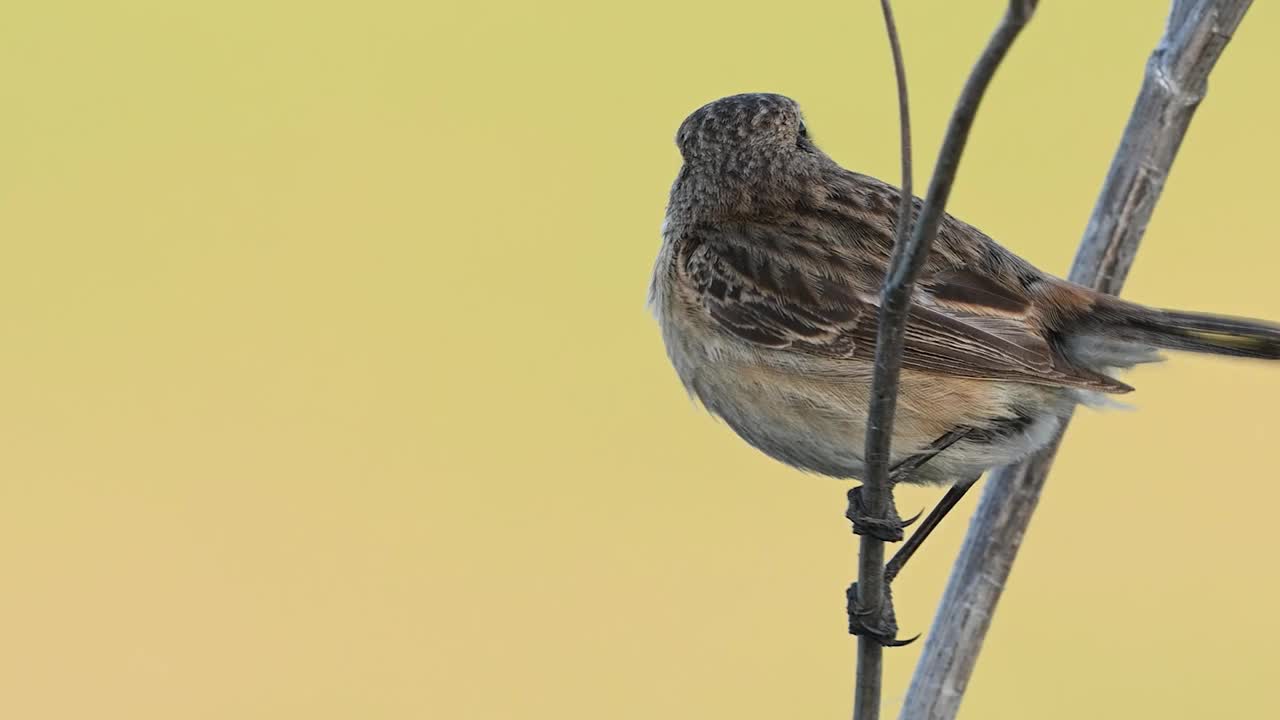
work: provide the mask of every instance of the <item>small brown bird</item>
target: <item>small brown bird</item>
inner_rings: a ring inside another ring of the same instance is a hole
[[[672,363],[687,389],[751,445],[796,468],[839,478],[861,478],[870,380],[876,341],[879,292],[893,248],[899,190],[876,179],[843,169],[812,143],[796,102],[776,94],[743,94],[720,99],[695,111],[682,124],[675,139],[684,160],[671,192],[649,296]],[[1253,320],[1148,308],[1056,278],[1025,262],[974,227],[946,215],[916,287],[908,323],[892,447],[895,462],[927,451],[936,440],[960,430],[963,436],[904,479],[922,483],[970,485],[984,470],[1023,459],[1047,443],[1073,405],[1133,389],[1113,376],[1115,370],[1158,359],[1163,349],[1280,360],[1280,326]]]

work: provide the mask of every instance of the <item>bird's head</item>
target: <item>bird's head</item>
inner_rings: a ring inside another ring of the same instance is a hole
[[[780,94],[752,93],[725,97],[701,107],[686,118],[677,132],[676,141],[684,162],[673,188],[669,210],[675,213],[712,215],[760,213],[781,207],[792,207],[809,196],[821,192],[825,175],[838,167],[811,142],[797,102]]]
[[[677,131],[676,142],[685,162],[690,165],[722,166],[728,164],[741,164],[746,161],[785,157],[813,149],[798,103],[782,95],[763,93],[748,93],[721,98],[701,107],[686,118]]]

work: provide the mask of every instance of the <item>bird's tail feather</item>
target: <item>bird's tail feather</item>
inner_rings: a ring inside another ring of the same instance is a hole
[[[1121,301],[1110,308],[1109,330],[1128,340],[1160,349],[1195,352],[1237,357],[1280,360],[1280,325],[1265,321],[1211,314],[1149,308]]]

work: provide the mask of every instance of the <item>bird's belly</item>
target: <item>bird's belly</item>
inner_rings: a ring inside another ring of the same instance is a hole
[[[690,386],[707,408],[725,421],[744,440],[774,458],[801,469],[835,477],[862,478],[867,409],[870,383],[868,377],[833,377],[762,366],[739,366],[709,362],[694,373]],[[1059,425],[1064,403],[1058,401],[1059,390],[1026,385],[947,377],[904,371],[901,377],[892,444],[894,462],[924,449],[955,428],[973,428],[975,432],[926,464],[910,481],[931,484],[945,484],[971,479],[991,467],[1020,460],[1047,443]]]

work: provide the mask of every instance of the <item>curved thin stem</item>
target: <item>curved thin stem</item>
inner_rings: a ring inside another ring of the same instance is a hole
[[[912,225],[913,178],[911,131],[907,81],[899,36],[890,0],[880,0],[894,65],[898,97],[902,175],[900,199],[896,229],[895,248],[901,248],[906,245]],[[854,720],[873,720],[878,717],[881,704],[883,665],[883,647],[872,639],[860,636],[858,643],[854,706]],[[864,587],[871,577],[880,574],[884,561],[883,543],[877,539],[863,536],[860,552],[859,587]],[[874,497],[868,507],[872,513],[886,514],[888,489]],[[878,553],[872,545],[879,545]],[[875,592],[878,597],[882,589]]]
[[[865,448],[867,476],[864,480],[863,499],[868,515],[885,518],[892,497],[888,479],[892,432],[907,320],[915,281],[925,263],[938,229],[979,104],[996,70],[1036,7],[1036,0],[1011,0],[1001,21],[970,74],[951,117],[920,216],[907,235],[908,216],[913,198],[910,191],[909,142],[904,141],[904,183],[896,246],[882,290],[875,362]],[[860,636],[854,715],[856,720],[874,720],[879,714],[883,649],[872,639]],[[858,602],[867,611],[878,615],[884,611],[884,542],[863,535],[860,548]],[[906,120],[906,82],[896,30],[887,0],[882,1],[898,78],[900,108]],[[904,121],[903,137],[910,132]]]

